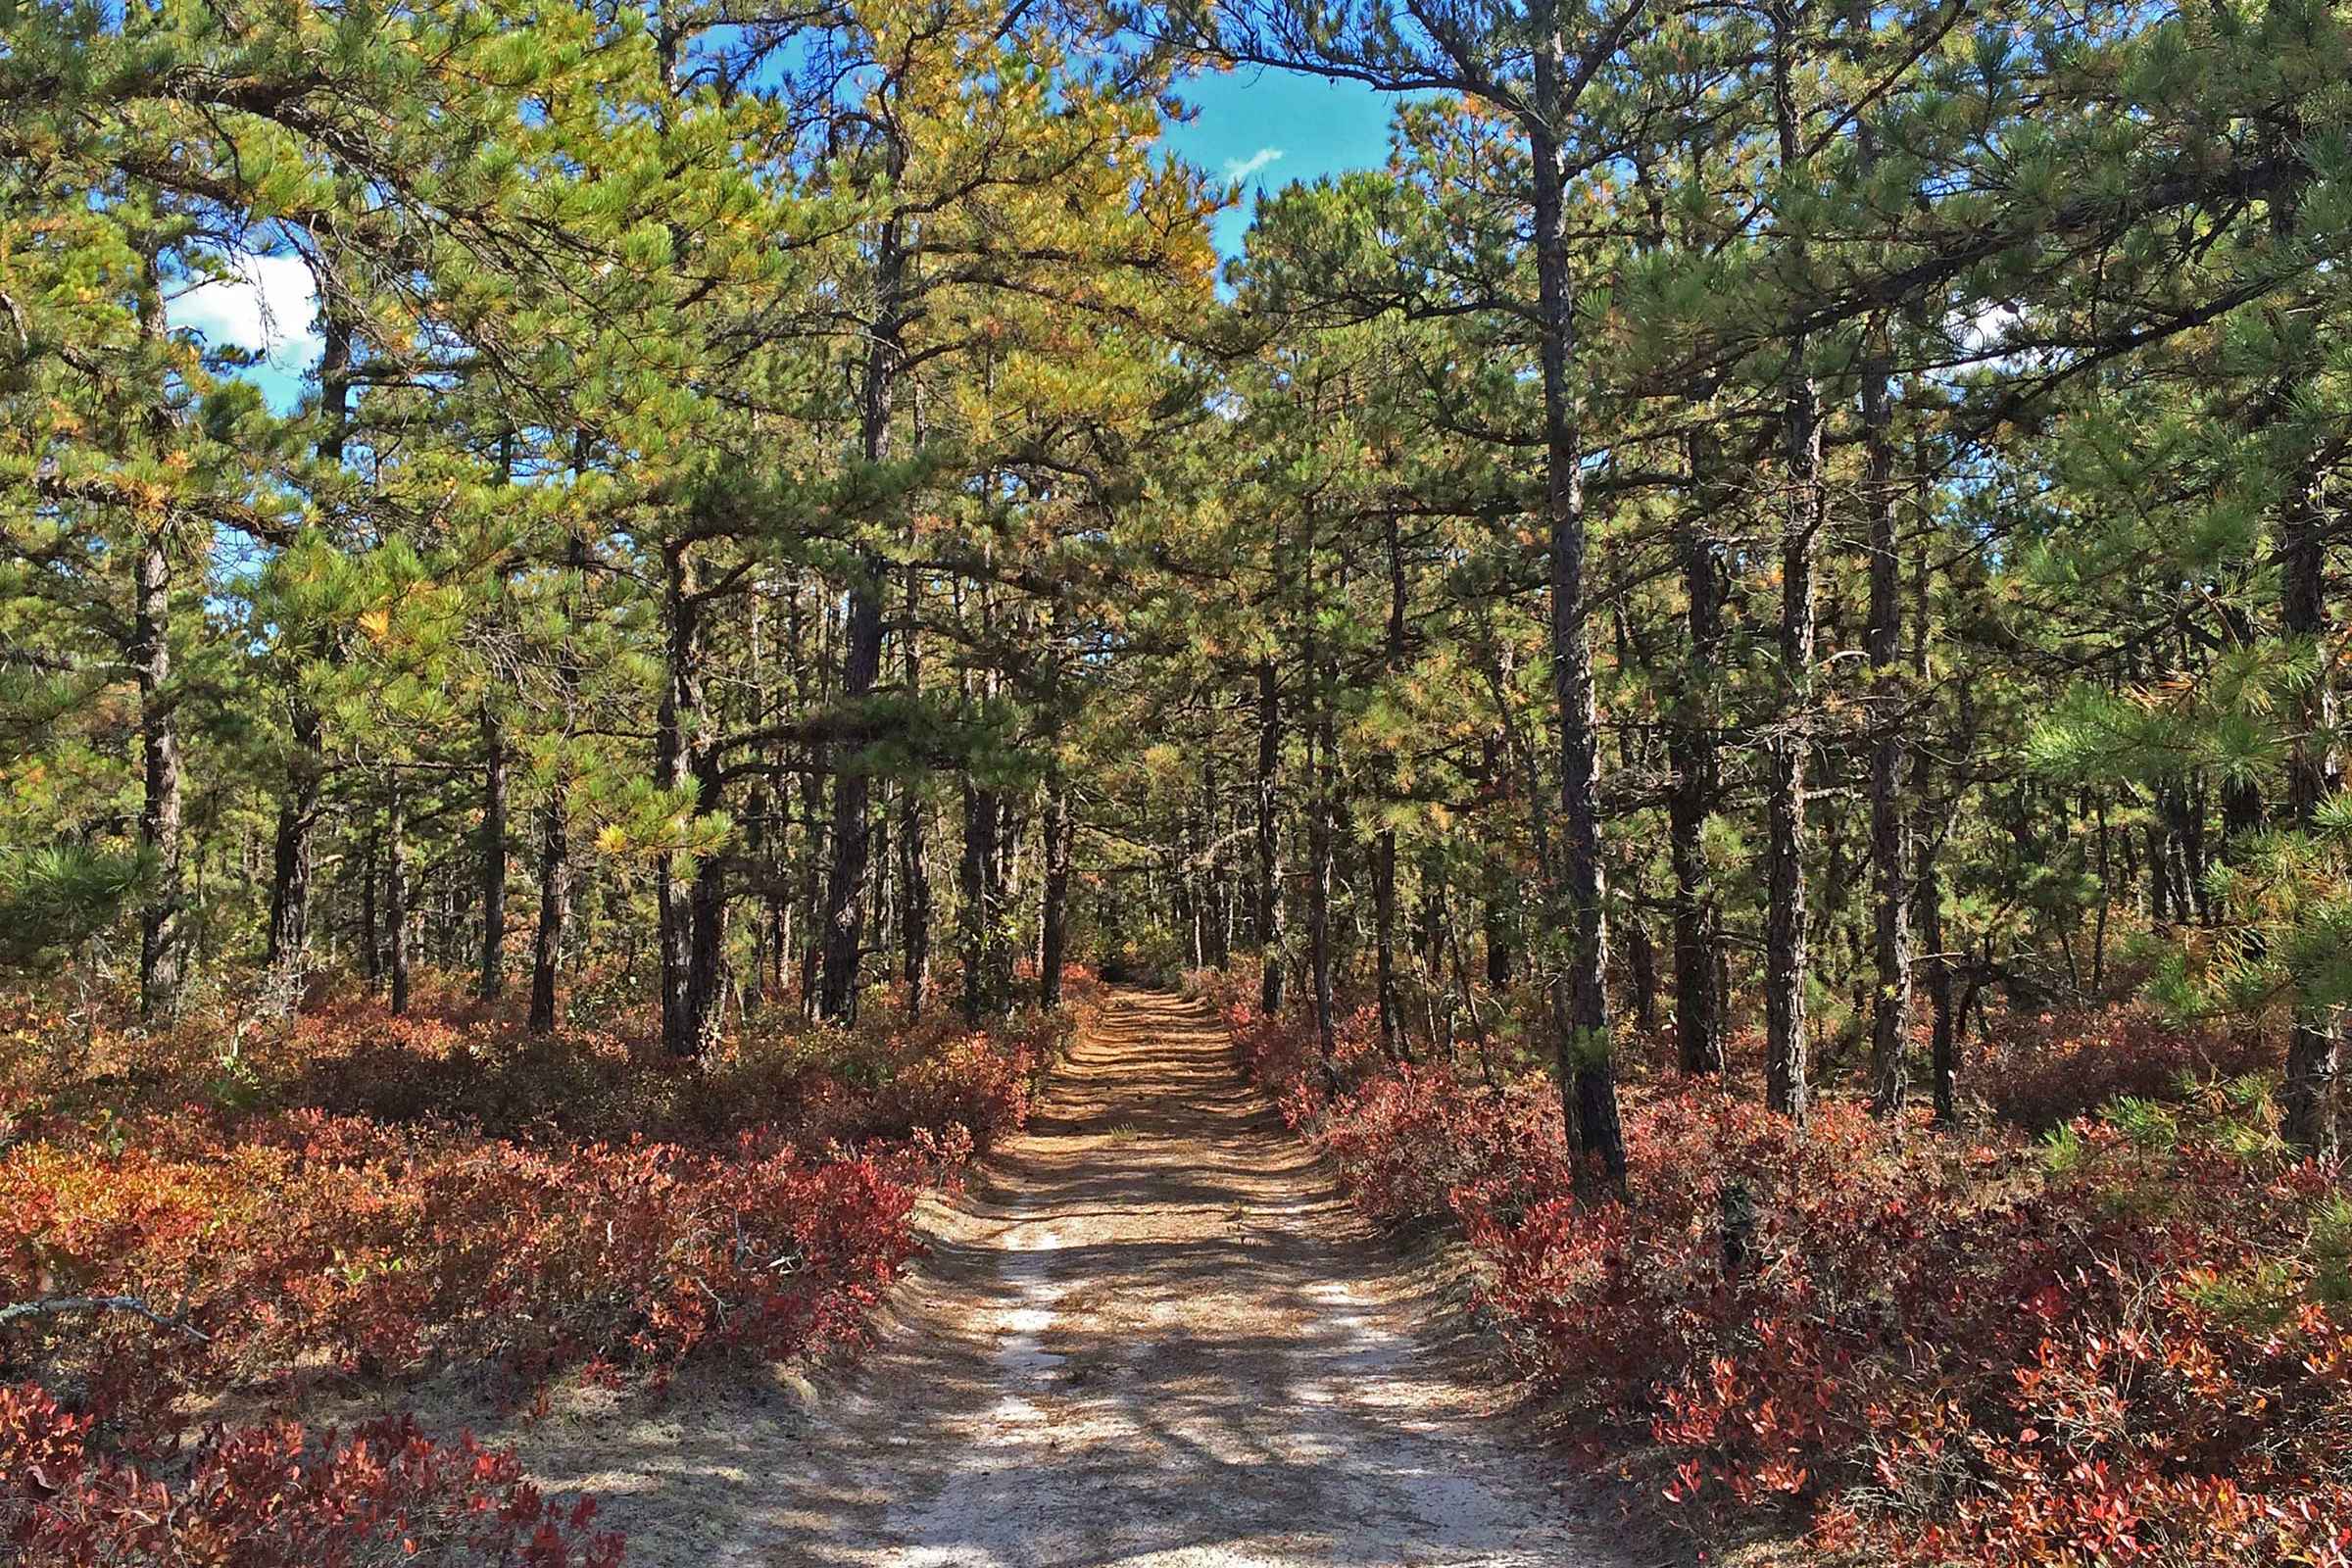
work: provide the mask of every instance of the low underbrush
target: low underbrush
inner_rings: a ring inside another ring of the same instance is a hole
[[[1953,1137],[1876,1121],[1859,1104],[1825,1096],[1801,1137],[1747,1088],[1662,1081],[1630,1085],[1625,1105],[1631,1178],[1623,1202],[1580,1192],[1556,1099],[1540,1073],[1485,1082],[1450,1063],[1391,1061],[1367,1012],[1348,1019],[1327,1065],[1306,1023],[1226,1004],[1244,1056],[1299,1132],[1331,1155],[1355,1201],[1383,1222],[1449,1216],[1473,1249],[1480,1311],[1524,1371],[1610,1440],[1664,1453],[1666,1496],[1697,1524],[1782,1507],[1817,1543],[1915,1564],[2352,1564],[2352,1208],[2337,1171],[2289,1158],[2278,1144],[2261,1079],[2207,1075],[2164,1079],[2164,1097],[2122,1097],[2034,1140],[2003,1130]],[[2137,1017],[2062,1037],[2131,1043],[2151,1025]]]
[[[166,1028],[138,1028],[124,1007],[77,1020],[55,998],[18,997],[0,1004],[0,1112],[71,1120],[179,1111],[194,1103],[220,1119],[297,1108],[399,1124],[448,1124],[522,1142],[559,1145],[633,1139],[700,1146],[729,1143],[747,1131],[781,1130],[805,1149],[909,1137],[916,1129],[963,1125],[980,1148],[1001,1129],[1016,1126],[1059,1023],[1028,1012],[985,1034],[964,1027],[952,1009],[935,1005],[910,1019],[900,990],[879,990],[852,1028],[807,1025],[789,1008],[761,1012],[694,1060],[669,1059],[653,1041],[650,1023],[631,1028],[626,1017],[531,1035],[514,1003],[489,1007],[428,979],[409,1016],[392,1017],[377,997],[354,985],[332,990],[292,1017],[254,1017],[230,995]],[[1075,1007],[1090,1006],[1094,981],[1078,975],[1069,990]]]
[[[585,1498],[555,1508],[524,1478],[512,1454],[485,1450],[468,1436],[437,1443],[405,1418],[375,1421],[350,1434],[315,1438],[288,1422],[214,1434],[174,1484],[96,1450],[87,1416],[74,1414],[34,1385],[0,1389],[0,1538],[22,1568],[109,1568],[127,1563],[217,1564],[245,1568],[368,1568],[374,1564],[515,1565],[519,1568],[614,1568],[622,1558],[620,1538],[594,1529],[595,1503]]]
[[[549,1516],[504,1457],[380,1425],[337,1440],[281,1425],[200,1432],[202,1410],[220,1395],[292,1409],[320,1379],[403,1382],[461,1367],[520,1398],[555,1373],[660,1386],[690,1359],[731,1351],[780,1359],[862,1344],[878,1298],[918,1247],[908,1216],[924,1187],[953,1180],[974,1152],[1023,1125],[1045,1069],[1096,993],[1082,980],[1071,1008],[980,1032],[877,1006],[858,1030],[753,1026],[693,1064],[649,1060],[612,1037],[528,1038],[511,1019],[447,1009],[395,1020],[363,999],[338,999],[287,1025],[230,1030],[202,1017],[158,1035],[96,1029],[65,1051],[36,1029],[16,1028],[0,1102],[0,1302],[38,1303],[0,1325],[0,1535],[39,1561],[409,1561],[407,1542],[435,1561],[607,1562],[585,1520]],[[274,1557],[186,1542],[230,1542],[264,1516],[283,1521]]]

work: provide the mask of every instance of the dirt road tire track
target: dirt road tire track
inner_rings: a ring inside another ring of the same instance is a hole
[[[1557,1462],[1528,1443],[1427,1336],[1435,1303],[1352,1214],[1326,1176],[1237,1071],[1229,1039],[1205,1008],[1154,994],[1121,992],[1057,1072],[1028,1132],[1003,1148],[970,1193],[930,1214],[932,1254],[901,1292],[882,1342],[831,1394],[769,1501],[740,1513],[719,1560],[735,1565],[924,1568],[1376,1568],[1465,1563],[1509,1568],[1627,1568],[1614,1529],[1581,1513]]]
[[[1596,1505],[1563,1461],[1511,1415],[1493,1377],[1482,1375],[1433,1276],[1363,1226],[1321,1167],[1240,1072],[1230,1039],[1207,1008],[1157,994],[1122,991],[1055,1071],[1027,1132],[1000,1147],[957,1199],[927,1199],[917,1217],[931,1251],[891,1293],[875,1347],[856,1362],[815,1375],[720,1363],[690,1369],[662,1396],[565,1385],[543,1418],[501,1409],[465,1380],[318,1403],[316,1424],[341,1427],[413,1404],[435,1429],[472,1428],[494,1446],[512,1446],[551,1495],[595,1494],[605,1523],[627,1534],[630,1568],[1672,1568],[1686,1556],[1621,1528],[1614,1503]]]

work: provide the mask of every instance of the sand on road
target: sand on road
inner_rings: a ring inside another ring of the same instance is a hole
[[[652,1415],[514,1430],[526,1464],[554,1488],[595,1492],[644,1568],[1657,1568],[1679,1558],[1635,1537],[1504,1410],[1505,1394],[1436,1328],[1450,1318],[1429,1278],[1355,1217],[1326,1172],[1240,1073],[1231,1040],[1207,1007],[1155,993],[1118,992],[1057,1068],[1026,1132],[999,1147],[962,1196],[924,1206],[929,1254],[895,1291],[878,1345],[849,1369],[819,1378],[814,1398],[695,1378]]]

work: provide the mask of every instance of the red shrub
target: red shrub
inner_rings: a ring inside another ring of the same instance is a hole
[[[974,1033],[939,1015],[915,1027],[878,1006],[857,1030],[796,1028],[730,1040],[698,1063],[637,1060],[619,1038],[577,1032],[541,1040],[466,1005],[395,1020],[364,997],[329,999],[287,1028],[201,1016],[152,1036],[113,1019],[79,1038],[14,1030],[0,1061],[0,1301],[89,1295],[137,1297],[183,1327],[123,1313],[24,1316],[0,1331],[0,1378],[39,1380],[75,1414],[28,1384],[0,1407],[0,1534],[25,1562],[372,1563],[378,1561],[605,1563],[616,1548],[545,1512],[508,1457],[427,1443],[407,1426],[370,1426],[346,1443],[309,1446],[292,1426],[208,1436],[179,1482],[89,1457],[93,1445],[151,1465],[172,1463],[191,1396],[241,1388],[294,1392],[296,1369],[403,1377],[443,1365],[486,1362],[525,1381],[566,1366],[634,1367],[659,1382],[689,1357],[732,1348],[776,1357],[862,1341],[878,1298],[917,1247],[907,1219],[920,1186],[952,1178],[977,1148],[1024,1124],[1045,1065],[1098,996],[1083,974],[1072,976],[1070,1009]]]
[[[512,1453],[484,1450],[467,1435],[449,1445],[428,1440],[407,1419],[372,1422],[346,1438],[313,1443],[291,1423],[212,1433],[180,1479],[170,1483],[87,1452],[88,1421],[64,1411],[38,1386],[0,1387],[0,1540],[24,1568],[109,1568],[129,1564],[215,1564],[236,1568],[347,1568],[377,1563],[518,1565],[522,1568],[612,1568],[622,1557],[619,1537],[592,1532],[594,1504],[585,1497],[566,1509],[552,1508],[523,1478]]]
[[[1310,1033],[1229,1008],[1244,1054],[1304,1134],[1332,1154],[1356,1202],[1384,1221],[1450,1213],[1475,1250],[1479,1306],[1523,1367],[1613,1428],[1644,1431],[1679,1463],[1670,1496],[1695,1507],[1786,1501],[1806,1511],[1819,1538],[1916,1564],[2352,1564],[2352,1208],[2329,1170],[2283,1161],[2265,1133],[2259,1093],[2222,1083],[2174,1107],[2125,1102],[2108,1121],[2077,1124],[2039,1154],[2012,1141],[1969,1142],[1888,1127],[1835,1098],[1818,1103],[1805,1133],[1716,1087],[1629,1097],[1627,1200],[1586,1203],[1572,1193],[1556,1100],[1543,1080],[1497,1092],[1462,1082],[1448,1067],[1398,1065],[1346,1045],[1326,1073]],[[2147,1053],[2173,1067],[2204,1048],[2175,1042]]]
[[[805,1023],[790,1009],[768,1008],[696,1060],[675,1060],[613,1029],[568,1028],[538,1038],[515,1017],[426,987],[416,1012],[396,1018],[364,992],[331,995],[291,1020],[260,1020],[193,1009],[179,1025],[152,1034],[113,1021],[81,1040],[55,1009],[0,995],[0,1026],[21,1017],[24,1027],[0,1031],[0,1122],[24,1138],[53,1123],[71,1137],[98,1116],[128,1118],[206,1105],[226,1130],[240,1116],[305,1108],[406,1125],[449,1123],[540,1146],[647,1140],[722,1149],[750,1130],[786,1136],[808,1152],[961,1123],[978,1149],[1022,1123],[1039,1074],[1101,998],[1098,982],[1077,968],[1066,975],[1067,1007],[1051,1015],[1032,1009],[984,1032],[961,1028],[951,1009],[933,1007],[918,1021],[881,998],[850,1028]]]
[[[969,1150],[966,1138],[909,1144],[905,1152],[810,1162],[788,1146],[748,1134],[723,1153],[641,1142],[554,1152],[451,1131],[412,1130],[305,1112],[246,1120],[226,1145],[200,1116],[145,1123],[136,1148],[27,1144],[0,1158],[0,1291],[12,1298],[70,1290],[132,1295],[186,1315],[209,1342],[162,1334],[138,1317],[17,1327],[12,1360],[41,1352],[111,1423],[162,1437],[165,1407],[182,1390],[226,1387],[318,1358],[352,1371],[408,1372],[436,1361],[490,1356],[526,1375],[600,1355],[664,1371],[707,1348],[741,1346],[777,1355],[859,1337],[863,1315],[916,1246],[906,1220],[917,1184]]]
[[[820,1031],[727,1047],[700,1065],[637,1064],[616,1047],[539,1041],[427,1020],[367,1020],[348,1003],[335,1014],[348,1037],[295,1030],[292,1061],[246,1061],[241,1092],[122,1115],[21,1102],[0,1164],[0,1301],[66,1294],[131,1295],[186,1319],[203,1341],[128,1316],[27,1319],[0,1331],[0,1374],[37,1377],[101,1417],[112,1441],[156,1453],[174,1443],[181,1395],[278,1383],[295,1367],[393,1376],[484,1357],[522,1380],[596,1358],[664,1376],[690,1355],[736,1347],[778,1357],[861,1338],[866,1313],[916,1246],[906,1219],[919,1186],[949,1176],[979,1146],[1023,1124],[1040,1075],[1071,1018],[1031,1014],[999,1033],[976,1033],[937,1021],[906,1033]],[[501,1137],[433,1112],[478,1093],[516,1128]],[[581,1140],[554,1118],[599,1126],[624,1113],[678,1136]],[[302,1096],[368,1104],[378,1115],[271,1107]],[[534,1123],[520,1114],[535,1099],[551,1115]]]
[[[2142,1005],[2124,1005],[1998,1016],[1987,1042],[1980,1046],[1968,1079],[2002,1120],[2038,1130],[2088,1114],[2121,1096],[2162,1099],[2180,1096],[2184,1084],[2248,1073],[2274,1065],[2276,1051],[2266,1050],[2260,1030],[2180,1025]]]

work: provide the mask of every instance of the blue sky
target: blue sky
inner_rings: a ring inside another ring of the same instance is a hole
[[[1187,84],[1180,95],[1200,112],[1193,121],[1168,126],[1167,144],[1181,156],[1217,175],[1238,179],[1244,186],[1240,208],[1221,215],[1214,227],[1217,246],[1227,256],[1238,254],[1256,195],[1348,170],[1380,167],[1387,158],[1387,126],[1396,98],[1356,84],[1328,82],[1287,72],[1241,72],[1201,75]],[[216,343],[233,343],[269,356],[267,363],[248,372],[274,406],[288,410],[297,404],[319,348],[310,320],[314,307],[308,271],[296,257],[241,257],[236,278],[203,285],[173,301],[169,313],[174,324],[199,327]]]
[[[1200,111],[1193,122],[1169,126],[1166,142],[1177,154],[1216,174],[1244,180],[1243,206],[1219,218],[1215,236],[1221,253],[1237,254],[1255,195],[1348,170],[1380,167],[1387,159],[1388,125],[1396,98],[1353,83],[1328,82],[1294,73],[1244,71],[1199,76],[1181,90],[1180,97]]]

